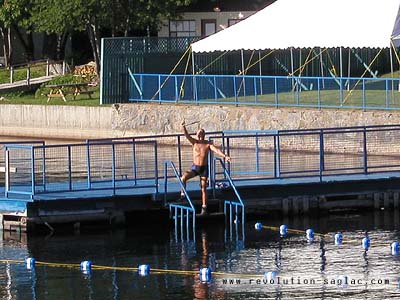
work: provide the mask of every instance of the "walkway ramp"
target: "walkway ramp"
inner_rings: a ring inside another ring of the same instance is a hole
[[[6,93],[8,92],[32,90],[36,89],[42,84],[50,81],[54,78],[59,76],[61,75],[51,75],[49,76],[44,76],[35,78],[31,78],[29,81],[25,79],[26,80],[22,80],[11,83],[8,83],[0,84],[0,93]]]

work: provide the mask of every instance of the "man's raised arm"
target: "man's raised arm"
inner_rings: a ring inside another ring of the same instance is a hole
[[[181,124],[183,129],[183,132],[186,138],[192,145],[196,143],[197,140],[192,137],[188,132],[186,126],[185,120],[183,120]]]

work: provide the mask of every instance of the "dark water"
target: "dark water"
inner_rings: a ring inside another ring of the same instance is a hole
[[[389,245],[399,238],[399,212],[378,211],[359,214],[342,213],[312,218],[260,220],[264,225],[275,226],[285,223],[291,228],[303,230],[312,226],[316,232],[327,234],[323,244],[318,236],[314,243],[308,243],[303,234],[290,234],[285,238],[280,238],[278,232],[265,229],[257,232],[254,227],[255,220],[247,220],[244,241],[241,235],[226,235],[224,224],[211,224],[197,229],[195,242],[177,239],[172,229],[156,224],[148,224],[122,230],[94,231],[67,234],[58,232],[51,236],[29,236],[5,233],[1,243],[0,266],[0,299],[207,299],[377,299],[400,298],[400,293],[397,286],[397,279],[400,275],[400,256],[392,256]],[[152,269],[170,270],[161,274],[151,271],[149,276],[142,277],[130,268],[148,263]],[[279,284],[267,284],[263,282],[263,274],[269,271],[277,271],[281,279],[286,281]],[[201,267],[210,267],[213,271],[212,280],[207,283],[200,282],[197,270]],[[82,273],[77,265],[84,260],[90,260],[95,265],[104,266],[87,274]],[[34,257],[37,262],[35,271],[29,271],[21,262],[27,257]],[[371,240],[371,248],[366,253],[361,246],[361,239],[367,230]],[[344,244],[335,247],[332,236],[338,231],[343,232]],[[337,279],[347,276],[348,286],[341,286]],[[182,270],[195,271],[195,274],[180,274]],[[9,262],[3,260],[18,260]]]

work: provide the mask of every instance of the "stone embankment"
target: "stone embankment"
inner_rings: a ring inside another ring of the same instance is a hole
[[[0,105],[0,135],[43,138],[84,139],[91,138],[124,137],[142,135],[170,134],[180,132],[180,124],[184,117],[188,122],[195,121],[200,121],[200,125],[207,131],[234,130],[266,130],[301,129],[374,125],[400,124],[400,112],[390,111],[332,110],[326,109],[322,110],[294,108],[271,108],[223,106],[213,105],[207,106],[143,104],[117,104],[110,107],[49,106],[31,105]],[[195,130],[197,125],[191,128]]]

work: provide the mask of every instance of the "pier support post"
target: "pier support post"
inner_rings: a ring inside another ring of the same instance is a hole
[[[308,214],[309,213],[310,201],[309,197],[307,196],[303,196],[303,212],[304,214]]]
[[[379,209],[380,207],[380,194],[378,193],[374,193],[374,207],[375,209]]]
[[[283,198],[282,201],[282,207],[283,215],[286,216],[289,214],[289,199],[287,198]]]
[[[399,207],[399,192],[394,192],[393,195],[393,204],[395,209],[398,209]]]
[[[384,207],[385,209],[389,209],[391,205],[390,204],[389,192],[385,192],[384,195]]]
[[[293,197],[292,199],[292,203],[293,213],[294,215],[298,215],[299,214],[300,206],[300,201],[301,201],[300,197]]]

